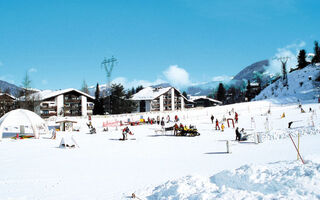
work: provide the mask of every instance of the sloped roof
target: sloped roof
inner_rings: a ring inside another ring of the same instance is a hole
[[[34,97],[38,100],[44,100],[61,95],[69,92],[74,91],[81,94],[82,95],[86,96],[88,98],[95,99],[94,97],[83,92],[79,90],[72,88],[67,89],[54,91],[48,90],[41,91],[32,95]]]
[[[1,96],[5,95],[13,99],[13,100],[17,100],[15,99],[17,98],[9,94],[5,93],[0,93],[0,97]]]
[[[203,99],[208,100],[215,103],[220,104],[222,104],[222,102],[215,99],[209,98],[211,97],[201,96],[192,96],[192,98],[191,98],[194,103],[195,101]]]
[[[146,87],[138,92],[139,93],[134,94],[131,100],[137,100],[135,101],[142,100],[153,100],[160,96],[161,95],[169,91],[169,90],[174,87],[157,88],[150,87]],[[180,92],[180,91],[175,88],[174,88],[183,98],[187,100]]]

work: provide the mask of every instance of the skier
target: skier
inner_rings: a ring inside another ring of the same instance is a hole
[[[220,130],[219,123],[218,119],[216,119],[216,125],[215,130]]]
[[[170,121],[170,117],[171,116],[167,115],[167,123],[171,122]]]
[[[127,135],[129,132],[130,135],[134,135],[133,134],[128,127],[127,125],[123,130],[122,133],[123,137],[122,140],[127,140]]]
[[[162,116],[161,123],[160,122],[161,126],[165,126],[164,116],[163,118]]]
[[[157,123],[159,126],[160,122],[160,116],[157,116]]]
[[[214,116],[212,115],[211,114],[211,119],[213,125],[214,120]]]
[[[179,120],[178,116],[176,114],[175,116],[175,122],[178,122]]]
[[[236,140],[239,141],[240,141],[241,137],[241,133],[239,132],[239,128],[237,127],[235,131],[236,136]]]
[[[221,129],[222,133],[223,132],[225,127],[223,123],[222,122]]]
[[[235,123],[238,123],[238,114],[239,113],[235,112]]]

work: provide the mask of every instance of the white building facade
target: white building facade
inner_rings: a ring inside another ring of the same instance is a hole
[[[76,89],[67,89],[51,92],[45,91],[34,94],[35,99],[40,102],[35,109],[36,113],[40,115],[41,117],[46,118],[52,116],[83,116],[92,115],[94,104],[94,97],[91,96]]]
[[[158,87],[157,88],[151,87],[146,87],[137,93],[133,95],[134,96],[130,99],[137,103],[137,108],[136,112],[140,112],[161,111],[168,111],[181,110],[185,109],[186,102],[188,102],[187,98],[182,95],[180,91],[173,87],[164,87],[166,88]]]

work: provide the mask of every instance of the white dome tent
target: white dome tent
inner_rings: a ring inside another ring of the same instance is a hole
[[[12,133],[10,134],[19,133],[25,133],[25,135],[31,135],[35,137],[35,138],[39,138],[40,133],[49,133],[48,127],[46,123],[40,116],[35,113],[28,110],[22,109],[17,109],[12,111],[11,111],[6,114],[2,117],[0,119],[0,141],[3,137],[3,133]]]

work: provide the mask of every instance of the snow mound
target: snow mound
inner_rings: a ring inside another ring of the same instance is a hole
[[[307,161],[307,164],[302,165],[300,161],[280,161],[282,162],[271,163],[264,165],[246,165],[234,170],[225,170],[209,178],[197,176],[189,176],[173,181],[169,181],[164,184],[140,193],[140,195],[149,200],[157,199],[161,200],[184,199],[269,199],[320,199],[320,192],[319,188],[320,184],[320,163],[318,162]]]
[[[320,67],[315,65],[310,65],[300,70],[298,70],[288,73],[288,87],[284,87],[283,84],[282,77],[270,85],[260,92],[260,94],[255,97],[254,100],[260,100],[269,99],[275,103],[295,103],[299,101],[302,102],[317,102],[319,93],[320,82],[315,80],[320,76]]]

